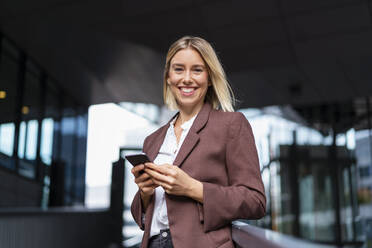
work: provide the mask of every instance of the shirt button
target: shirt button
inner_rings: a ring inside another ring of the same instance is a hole
[[[168,236],[168,233],[167,232],[163,232],[162,234],[162,238],[163,236],[164,238]]]

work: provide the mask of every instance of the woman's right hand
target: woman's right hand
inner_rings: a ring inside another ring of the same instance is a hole
[[[144,210],[147,209],[151,196],[155,193],[155,189],[158,185],[154,184],[154,183],[148,173],[145,173],[144,170],[145,167],[143,163],[139,165],[135,166],[131,169],[131,171],[135,178],[135,182],[139,188],[140,190],[141,197],[144,208]],[[144,173],[139,173],[142,171]]]

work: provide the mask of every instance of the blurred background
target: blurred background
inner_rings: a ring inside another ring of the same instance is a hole
[[[296,239],[295,247],[368,247],[372,246],[372,0],[310,0],[220,1],[216,0],[140,1],[111,0],[107,1],[61,0],[2,0],[0,4],[0,247],[137,247],[143,235],[131,217],[129,207],[137,188],[130,173],[131,166],[122,159],[125,154],[141,151],[144,138],[169,120],[174,113],[164,108],[162,98],[162,75],[166,52],[170,44],[184,35],[200,36],[211,42],[221,60],[238,101],[236,110],[242,112],[251,123],[259,155],[261,171],[267,198],[267,215],[259,221],[239,220],[254,240],[245,240],[239,247],[261,240],[249,228],[265,233],[266,247],[292,247],[289,243]],[[241,242],[235,227],[233,237],[236,242]]]

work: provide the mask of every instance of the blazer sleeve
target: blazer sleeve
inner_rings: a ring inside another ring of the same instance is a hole
[[[266,207],[266,200],[260,170],[257,152],[251,127],[245,116],[241,113],[235,113],[230,124],[228,139],[226,146],[226,166],[229,183],[228,187],[206,182],[203,182],[203,207],[204,231],[206,232],[218,229],[224,226],[231,224],[231,221],[238,219],[257,219],[261,218],[265,215]]]
[[[138,190],[135,195],[132,202],[131,207],[131,213],[135,221],[142,231],[143,229],[144,231],[144,223],[143,219],[145,215],[145,213],[141,198],[140,194],[140,190]],[[143,151],[146,151],[146,146],[148,138],[148,137],[144,140]]]
[[[140,192],[138,189],[137,193],[136,193],[131,205],[131,212],[134,219],[137,224],[140,228],[142,230],[144,230],[144,220],[143,222],[144,211],[141,198],[140,196]]]

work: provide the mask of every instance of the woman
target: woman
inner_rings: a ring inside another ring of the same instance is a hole
[[[254,138],[249,123],[241,113],[233,112],[233,96],[222,67],[211,45],[202,38],[186,36],[172,44],[167,54],[164,75],[164,101],[171,108],[180,110],[170,121],[145,139],[143,150],[154,163],[148,163],[137,166],[132,169],[139,190],[133,200],[131,209],[133,217],[144,233],[141,247],[218,247],[225,248],[234,247],[231,235],[231,221],[238,219],[256,219],[264,216],[266,203]]]

